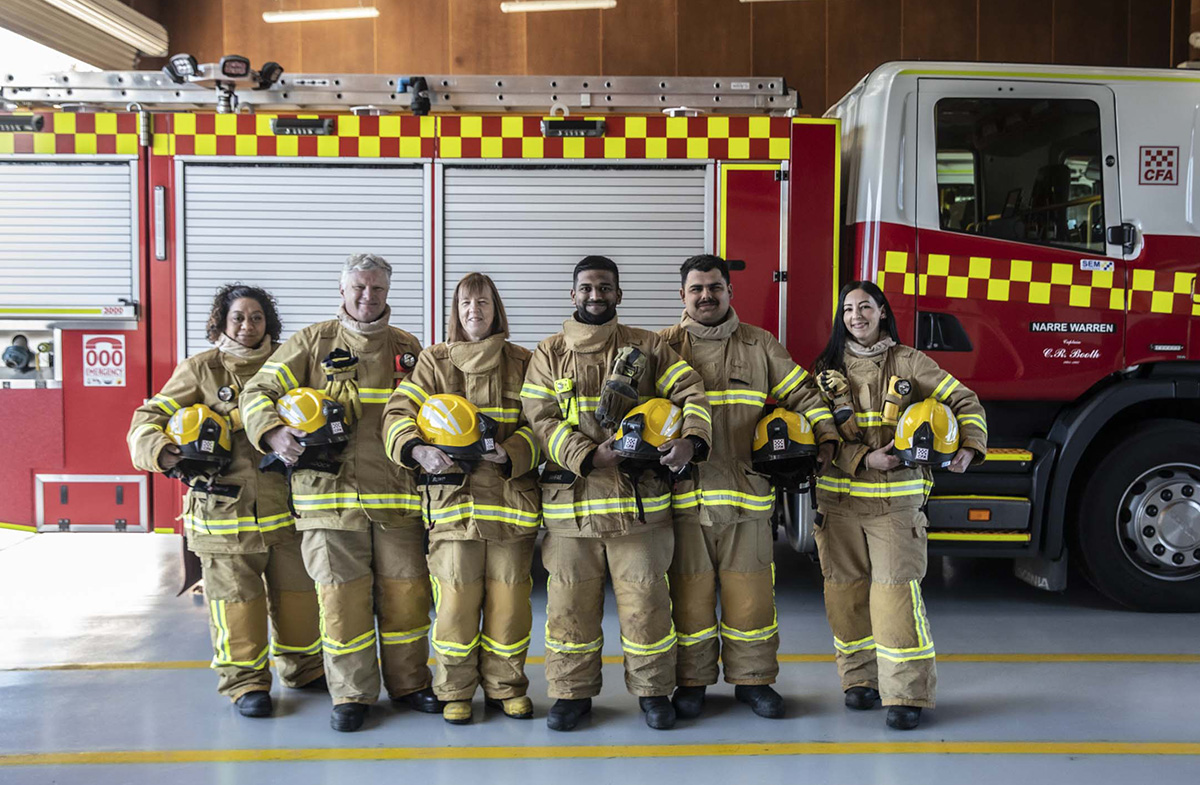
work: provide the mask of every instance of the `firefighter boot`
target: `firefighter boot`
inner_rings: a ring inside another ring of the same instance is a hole
[[[592,702],[590,698],[583,699],[558,699],[550,709],[547,718],[547,725],[551,730],[566,731],[574,729],[582,717],[591,712]]]
[[[694,719],[702,713],[705,703],[706,686],[679,686],[675,691],[672,700],[677,716],[684,719]]]
[[[774,719],[783,718],[785,711],[785,705],[782,697],[770,685],[735,685],[735,697],[737,701],[748,704],[756,715],[766,718]]]
[[[922,711],[921,707],[897,705],[888,707],[886,722],[888,727],[898,730],[911,730],[918,727]]]
[[[850,688],[845,691],[845,703],[846,707],[856,710],[869,710],[873,709],[880,699],[880,693],[875,689],[864,686],[856,686]]]
[[[336,731],[343,732],[351,732],[358,731],[363,725],[368,712],[369,706],[363,703],[348,702],[339,704],[333,707],[330,726]]]
[[[472,707],[470,701],[451,701],[446,703],[442,713],[445,721],[451,724],[462,725],[470,723],[472,719]]]
[[[236,699],[235,704],[240,714],[247,717],[267,717],[271,715],[273,708],[270,693],[265,690],[256,690],[245,693]]]
[[[533,715],[533,708],[532,701],[526,696],[508,698],[485,698],[485,705],[492,708],[498,708],[508,717],[515,719],[531,719]]]
[[[677,717],[676,710],[667,696],[654,696],[652,697],[639,697],[639,706],[644,713],[647,725],[654,729],[664,730],[674,728]]]
[[[430,714],[443,713],[445,705],[436,696],[431,688],[428,687],[393,699],[393,702],[404,704],[417,711]]]

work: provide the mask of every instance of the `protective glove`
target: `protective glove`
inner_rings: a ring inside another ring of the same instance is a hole
[[[326,378],[325,391],[345,408],[345,420],[347,425],[351,425],[362,416],[362,407],[356,380],[358,358],[343,349],[338,348],[330,352],[321,362]]]
[[[826,370],[817,374],[815,381],[822,396],[830,405],[839,432],[845,441],[858,441],[862,435],[856,421],[850,385],[844,374],[833,370]]]
[[[626,346],[620,349],[614,361],[611,373],[603,388],[595,414],[595,418],[602,429],[609,431],[615,430],[628,412],[639,403],[638,384],[647,367],[647,358],[638,348]]]

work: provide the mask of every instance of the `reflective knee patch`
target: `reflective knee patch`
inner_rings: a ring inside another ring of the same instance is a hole
[[[212,625],[214,656],[210,667],[234,667],[255,670],[266,669],[268,660],[267,610],[265,595],[247,602],[236,602],[225,600],[210,600],[209,605],[210,620]]]
[[[324,652],[334,656],[349,654],[365,650],[376,645],[375,619],[371,593],[372,581],[369,575],[356,580],[344,583],[318,584],[318,597],[320,609],[321,638]]]
[[[532,579],[515,584],[494,580],[486,580],[486,586],[481,641],[484,650],[492,654],[504,657],[515,657],[527,651],[531,637],[532,614],[530,603]]]
[[[431,582],[427,577],[399,579],[377,577],[376,590],[381,641],[384,646],[410,644],[423,640],[430,630],[429,613],[431,602]]]
[[[720,631],[722,636],[728,640],[747,642],[765,641],[778,634],[778,624],[774,593],[774,564],[770,569],[753,572],[738,572],[722,571],[720,575],[722,607]]]
[[[897,663],[935,658],[935,652],[919,582],[914,579],[904,584],[873,584],[871,590],[873,604],[880,603],[880,612],[874,614],[876,621],[876,651],[878,657]]]
[[[432,575],[430,579],[437,617],[430,635],[430,643],[437,654],[446,657],[466,657],[480,645],[481,637],[478,632],[480,609],[483,597],[483,587],[481,582],[458,584],[442,580]]]
[[[280,591],[275,596],[273,620],[274,632],[271,642],[271,654],[276,656],[289,654],[306,655],[315,655],[321,652],[321,640],[318,604],[316,590],[301,592]]]

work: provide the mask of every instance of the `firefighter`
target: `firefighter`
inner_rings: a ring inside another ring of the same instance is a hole
[[[771,686],[778,673],[778,630],[774,596],[773,538],[771,516],[776,496],[768,478],[752,471],[752,449],[756,428],[769,397],[782,408],[803,414],[813,424],[827,461],[838,438],[830,413],[808,373],[793,361],[785,348],[767,331],[741,322],[731,304],[733,294],[727,261],[717,256],[706,254],[691,257],[682,266],[680,296],[686,309],[679,324],[660,332],[668,345],[701,374],[713,416],[713,448],[707,462],[692,468],[692,479],[677,486],[674,498],[675,550],[669,577],[678,642],[677,687],[673,701],[679,717],[697,717],[704,706],[706,686],[717,683],[719,660],[723,664],[725,681],[734,685],[735,698],[761,717],[778,718],[784,715],[784,700]],[[721,618],[718,624],[716,609],[718,583],[721,596]]]
[[[370,253],[349,256],[341,274],[342,305],[337,318],[304,328],[283,344],[246,386],[241,399],[247,431],[253,444],[291,464],[290,481],[305,565],[316,582],[321,608],[323,654],[334,705],[330,725],[337,731],[357,731],[380,692],[380,661],[384,684],[391,699],[423,712],[439,713],[442,707],[431,690],[427,639],[431,594],[424,552],[419,500],[412,473],[392,464],[384,451],[381,428],[383,404],[416,364],[421,346],[411,334],[389,325],[391,313],[386,301],[393,269],[387,261]],[[274,408],[278,399],[301,386],[322,389],[340,404],[350,433],[335,462],[301,468],[294,466],[303,454],[303,430],[286,425]]]
[[[666,576],[673,548],[670,475],[707,456],[712,420],[699,375],[655,334],[618,323],[616,310],[622,299],[617,265],[605,256],[587,256],[575,266],[571,295],[575,310],[561,332],[542,341],[534,353],[521,393],[523,411],[546,453],[546,466],[541,478],[544,520],[547,532],[541,556],[549,573],[546,636],[546,671],[550,697],[557,699],[547,717],[550,729],[570,731],[591,708],[591,699],[601,691],[602,610],[606,571],[611,576],[615,590],[628,690],[636,696],[650,728],[673,728],[677,716],[669,698],[675,684],[676,640]],[[661,443],[659,469],[647,470],[624,467],[613,439],[617,427],[641,399],[663,396],[682,410],[681,436]]]
[[[844,433],[834,461],[825,466],[816,483],[820,522],[815,532],[824,581],[827,614],[833,633],[838,667],[847,708],[869,710],[882,698],[890,728],[908,730],[918,726],[922,709],[934,707],[936,681],[935,652],[920,586],[927,564],[927,520],[922,510],[933,484],[929,467],[905,467],[894,451],[895,428],[907,406],[931,397],[949,406],[958,423],[962,441],[949,463],[948,470],[960,473],[985,458],[987,429],[984,411],[976,395],[919,350],[900,344],[894,315],[882,291],[871,282],[852,282],[841,289],[831,340],[814,364],[819,387],[848,414],[838,429]]]
[[[433,686],[438,698],[446,702],[442,717],[452,724],[467,724],[472,718],[471,698],[482,683],[486,704],[515,719],[529,719],[533,714],[524,667],[531,634],[531,569],[535,540],[541,520],[536,470],[542,456],[523,414],[519,396],[531,352],[508,341],[509,329],[505,308],[492,279],[473,272],[457,283],[448,328],[449,341],[424,350],[411,374],[392,395],[384,411],[383,427],[386,451],[396,464],[420,471],[419,480],[429,538],[429,564],[437,617],[430,638],[438,665]]]
[[[181,361],[162,390],[135,411],[128,437],[132,463],[140,470],[169,474],[189,484],[183,512],[186,546],[200,558],[214,653],[211,667],[218,672],[218,692],[231,698],[243,716],[264,717],[272,714],[268,652],[274,659],[281,681],[291,688],[324,688],[316,592],[301,558],[300,539],[289,511],[287,486],[280,475],[265,475],[256,470],[259,457],[242,428],[237,395],[277,347],[281,326],[273,298],[261,288],[233,284],[222,287],[215,296],[205,332],[214,348]],[[268,637],[268,617],[274,634]]]

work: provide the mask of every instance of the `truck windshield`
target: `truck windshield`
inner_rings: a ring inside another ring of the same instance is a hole
[[[936,103],[937,186],[941,229],[1001,239],[1105,252],[1099,107],[1087,99],[943,98]]]

